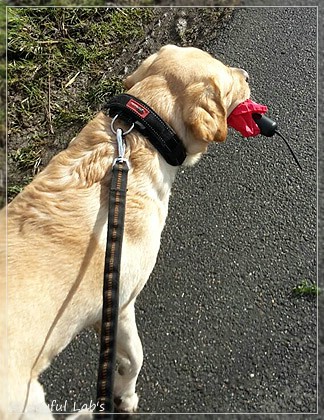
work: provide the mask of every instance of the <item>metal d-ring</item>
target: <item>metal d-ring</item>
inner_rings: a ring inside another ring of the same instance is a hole
[[[116,120],[119,116],[119,114],[118,114],[112,119],[111,124],[111,129],[114,134],[117,134],[117,130],[115,130],[114,125],[114,124]],[[134,123],[132,123],[132,124],[128,130],[124,132],[123,131],[123,136],[127,135],[128,134],[132,131],[134,127]]]

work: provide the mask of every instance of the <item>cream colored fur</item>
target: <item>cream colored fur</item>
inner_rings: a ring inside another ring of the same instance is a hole
[[[43,388],[38,381],[38,375],[49,366],[53,358],[64,349],[81,330],[98,322],[101,318],[103,270],[107,219],[107,199],[109,188],[111,164],[116,154],[116,142],[110,128],[111,119],[100,112],[65,149],[52,159],[48,165],[8,206],[7,258],[8,308],[8,383],[10,420],[22,412],[29,413],[22,418],[34,418],[32,412],[44,413],[41,418],[53,418],[45,402]],[[246,81],[247,73],[242,70],[228,67],[199,49],[166,46],[144,61],[136,71],[124,81],[129,93],[148,103],[177,133],[184,143],[188,155],[185,164],[194,164],[212,141],[224,141],[227,134],[226,120],[229,113],[236,105],[249,97],[250,91]],[[134,309],[135,299],[145,284],[154,266],[160,244],[160,237],[167,216],[170,191],[178,168],[169,166],[144,137],[134,131],[127,136],[127,155],[130,165],[120,287],[120,301],[117,354],[119,367],[115,382],[115,396],[121,399],[119,410],[132,412],[137,409],[138,399],[135,389],[136,382],[143,360],[142,346],[137,333]],[[2,265],[5,260],[2,248]],[[2,220],[6,216],[3,209]]]

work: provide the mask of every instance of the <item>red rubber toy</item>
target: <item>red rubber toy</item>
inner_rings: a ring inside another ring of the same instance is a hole
[[[227,119],[228,126],[229,126],[240,132],[244,137],[252,137],[256,136],[260,133],[260,129],[254,120],[252,116],[254,114],[265,114],[268,110],[267,106],[256,103],[249,99],[248,99],[237,106],[231,113]]]

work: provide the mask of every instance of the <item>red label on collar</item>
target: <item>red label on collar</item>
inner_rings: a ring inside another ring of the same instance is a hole
[[[144,118],[151,112],[144,107],[144,106],[137,102],[133,99],[130,99],[125,106],[135,112],[137,115],[144,119]]]

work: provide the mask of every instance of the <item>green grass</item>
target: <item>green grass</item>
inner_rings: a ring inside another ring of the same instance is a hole
[[[17,167],[22,170],[25,171],[32,168],[35,174],[35,172],[36,172],[41,160],[40,156],[41,154],[40,149],[35,147],[33,143],[32,143],[27,146],[22,148],[17,149],[11,156],[12,160],[17,163]]]
[[[9,131],[8,146],[8,195],[9,201],[24,186],[43,164],[47,163],[49,157],[62,149],[75,134],[94,116],[109,97],[123,91],[122,78],[122,62],[116,74],[115,62],[122,56],[124,48],[136,41],[140,43],[144,39],[146,26],[154,19],[154,8],[109,8],[89,7],[21,8],[7,8],[8,14],[8,127]],[[92,1],[97,5],[106,3]],[[69,2],[60,2],[63,6]]]
[[[317,286],[317,285],[306,280],[303,280],[299,285],[295,286],[292,290],[293,295],[296,296],[315,296],[319,294],[320,290]]]
[[[23,189],[25,184],[26,185],[33,179],[31,178],[25,178],[27,179],[23,180],[21,185],[15,185],[9,186],[7,192],[8,196],[12,195],[14,196],[21,192]]]

